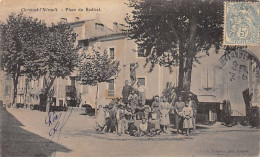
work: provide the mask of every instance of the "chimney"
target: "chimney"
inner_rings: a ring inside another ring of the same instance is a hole
[[[75,17],[75,22],[79,21],[79,17]]]
[[[67,18],[61,18],[61,22],[63,23],[67,23]]]
[[[113,32],[118,32],[118,23],[117,22],[113,22]]]

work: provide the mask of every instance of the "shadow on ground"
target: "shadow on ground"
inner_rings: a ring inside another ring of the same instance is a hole
[[[1,148],[0,152],[0,156],[5,157],[34,157],[32,156],[41,157],[45,157],[54,155],[54,153],[59,152],[70,152],[71,150],[61,145],[39,136],[33,133],[23,129],[23,128],[20,127],[23,126],[17,119],[4,108],[0,106],[0,144]]]

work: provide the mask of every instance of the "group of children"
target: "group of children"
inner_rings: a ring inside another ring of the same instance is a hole
[[[183,119],[182,124],[184,129],[186,129],[186,133],[189,133],[189,128],[192,128],[193,126],[191,119],[193,115],[193,110],[190,105],[187,104],[185,108],[183,108],[181,112],[176,113],[174,108],[176,107],[172,104],[168,103],[166,97],[162,96],[160,101],[159,96],[154,96],[154,101],[151,106],[144,104],[135,91],[132,91],[129,96],[127,103],[123,103],[118,99],[114,99],[109,105],[104,107],[100,105],[97,109],[98,109],[97,116],[96,129],[98,133],[106,133],[104,132],[116,133],[119,135],[125,134],[129,134],[131,136],[136,136],[138,137],[146,135],[149,136],[153,136],[157,135],[161,133],[167,133],[168,127],[170,123],[169,115],[171,111],[175,113]],[[156,129],[155,124],[153,120],[159,120],[160,129]]]

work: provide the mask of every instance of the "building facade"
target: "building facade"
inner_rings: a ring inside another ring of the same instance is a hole
[[[85,39],[78,40],[78,43],[82,46],[86,53],[91,53],[92,47],[96,48],[100,48],[102,50],[106,50],[108,54],[111,58],[120,62],[119,68],[120,70],[118,76],[113,79],[108,83],[103,83],[99,84],[98,97],[98,104],[105,105],[109,103],[113,98],[117,98],[122,97],[122,89],[125,84],[126,79],[130,82],[131,65],[135,65],[138,64],[138,66],[135,71],[136,71],[136,82],[139,82],[146,87],[146,98],[149,99],[156,95],[161,95],[163,90],[166,86],[167,82],[171,82],[175,86],[177,83],[177,69],[176,67],[172,73],[170,73],[169,69],[158,66],[156,66],[152,72],[149,72],[149,64],[145,69],[144,67],[146,60],[143,52],[134,41],[129,38],[126,32],[121,30],[126,28],[124,25],[113,22],[113,30],[107,32],[103,32],[103,36],[102,34],[91,36],[87,35]],[[82,99],[82,104],[88,104],[94,107],[95,105],[96,90],[96,86],[92,86],[82,85],[77,84],[77,91],[79,91]],[[99,27],[96,27],[97,23],[91,24],[98,30],[97,33],[101,33],[103,29]]]
[[[79,20],[77,17],[74,22],[69,23],[77,35],[77,41],[75,45],[81,45],[85,53],[89,53],[92,51],[92,47],[99,47],[103,50],[106,50],[110,58],[114,59],[120,62],[120,66],[119,67],[120,71],[117,77],[115,77],[108,83],[103,83],[99,84],[98,99],[98,104],[105,105],[109,103],[114,98],[122,97],[121,93],[126,80],[130,80],[130,65],[138,63],[139,67],[136,68],[136,77],[138,82],[145,86],[146,90],[146,98],[150,99],[155,95],[160,95],[165,87],[167,82],[170,82],[175,85],[177,84],[177,68],[170,74],[169,69],[158,66],[154,68],[153,72],[149,72],[149,65],[144,69],[145,60],[142,49],[141,51],[136,43],[128,37],[126,33],[122,30],[126,26],[113,22],[113,29],[110,29],[100,22],[98,16],[96,19],[90,20]],[[67,103],[71,98],[72,89],[76,91],[74,96],[82,98],[80,106],[83,104],[87,104],[95,108],[96,86],[82,85],[77,80],[76,82],[77,68],[74,73],[64,79],[60,78],[56,79],[53,85],[54,95],[52,99],[52,105],[58,106],[71,105],[76,105]],[[45,85],[43,77],[37,80],[28,81],[25,76],[19,78],[17,102],[19,104],[25,104],[28,106],[38,105],[40,102],[40,96]],[[66,21],[66,18],[61,20]]]
[[[224,54],[224,51],[222,51],[218,54],[213,54],[209,56],[202,59],[201,64],[197,64],[194,68],[192,74],[191,91],[197,94],[199,102],[203,102],[212,105],[217,103],[222,110],[224,100],[230,101],[232,113],[235,116],[246,116],[246,105],[245,98],[243,92],[248,89],[252,97],[252,102],[251,100],[253,106],[260,106],[259,88],[260,84],[259,82],[260,78],[259,73],[259,58],[255,55],[259,54],[259,50],[255,50],[249,47],[248,49],[239,50]]]
[[[4,105],[10,105],[12,103],[13,93],[13,85],[11,76],[6,74],[3,70],[3,60],[2,53],[0,53],[0,92],[1,90],[0,95],[0,105],[6,104]]]
[[[178,81],[178,67],[175,67],[171,73],[168,68],[163,67],[156,65],[153,71],[149,72],[150,67],[149,64],[144,68],[146,61],[142,51],[134,41],[128,37],[127,33],[121,30],[127,28],[123,24],[113,23],[113,29],[110,29],[100,22],[98,16],[96,19],[88,20],[79,20],[77,17],[74,22],[69,23],[77,34],[77,41],[74,45],[80,45],[85,54],[92,52],[92,47],[100,48],[102,50],[106,50],[108,54],[111,58],[120,62],[120,71],[118,75],[108,83],[103,83],[99,84],[98,97],[98,104],[105,105],[109,103],[114,98],[122,97],[122,89],[126,80],[130,81],[131,65],[139,64],[136,70],[136,77],[138,82],[145,86],[146,90],[146,98],[149,99],[156,95],[162,95],[163,90],[166,88],[166,84],[170,82],[173,86],[177,87]],[[250,93],[253,94],[252,103],[259,106],[259,64],[256,63],[259,57],[255,56],[259,53],[259,49],[250,49],[250,46],[246,52],[241,51],[232,53],[226,55],[223,50],[218,54],[213,53],[206,57],[200,59],[201,63],[197,64],[193,67],[191,85],[191,91],[198,96],[198,100],[208,107],[213,106],[217,106],[221,109],[224,100],[229,100],[231,104],[232,109],[241,115],[246,115],[245,101],[242,92],[248,88]],[[96,86],[82,85],[75,78],[78,74],[76,69],[74,73],[64,79],[60,78],[56,79],[53,86],[54,94],[52,101],[55,106],[73,105],[67,103],[73,93],[75,97],[80,97],[81,101],[80,106],[87,104],[95,108]],[[18,87],[18,94],[17,103],[39,104],[40,100],[40,95],[45,84],[43,77],[35,81],[26,82],[26,77],[20,77]],[[1,99],[11,99],[12,85],[10,80],[0,77],[2,90],[7,91],[1,94]],[[210,113],[212,111],[208,109]]]

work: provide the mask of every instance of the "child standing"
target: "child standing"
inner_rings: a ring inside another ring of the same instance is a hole
[[[144,117],[147,119],[151,118],[150,117],[151,109],[149,105],[145,105],[144,113]]]
[[[193,115],[193,110],[191,106],[192,106],[192,102],[190,101],[183,109],[182,113],[184,118],[183,125],[183,127],[185,131],[187,136],[190,134],[190,129],[194,128],[193,127],[192,119]]]
[[[125,111],[126,113],[124,106],[121,104],[118,105],[119,108],[117,112],[117,115],[116,115],[118,127],[117,126],[118,135],[121,136],[123,134],[125,134],[125,131],[127,128],[126,129],[127,125],[127,121],[125,115]]]

